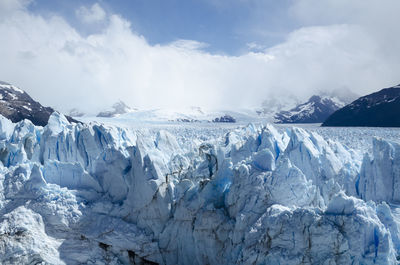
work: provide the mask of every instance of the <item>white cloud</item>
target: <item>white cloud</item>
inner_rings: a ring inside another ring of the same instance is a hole
[[[80,8],[76,10],[76,15],[81,21],[85,23],[90,24],[96,23],[104,21],[106,17],[106,13],[102,7],[97,3],[95,3],[89,8],[85,6],[81,6]]]
[[[295,95],[304,99],[321,90],[331,90],[344,87],[350,88],[360,94],[370,92],[385,86],[399,83],[400,60],[390,59],[399,57],[400,51],[393,45],[389,45],[380,39],[381,33],[366,26],[361,20],[351,22],[343,20],[341,24],[305,27],[291,33],[284,42],[274,47],[254,53],[248,53],[238,56],[215,55],[203,51],[204,44],[194,41],[183,40],[164,45],[150,45],[144,37],[133,32],[128,21],[117,15],[105,15],[103,31],[87,36],[83,36],[62,18],[57,16],[47,17],[32,14],[24,8],[19,8],[8,17],[0,21],[0,42],[3,46],[0,50],[0,80],[12,82],[27,90],[32,96],[44,103],[65,111],[76,106],[86,111],[94,111],[121,98],[132,106],[141,108],[189,106],[194,105],[219,108],[258,107],[262,101],[272,95],[279,96]],[[300,20],[301,9],[296,13]],[[385,22],[380,22],[381,27],[385,26]],[[311,24],[317,24],[316,20]]]
[[[259,44],[259,43],[254,42],[250,42],[246,44],[247,48],[252,51],[259,52],[265,50],[267,47],[264,45]]]
[[[33,1],[31,0],[1,0],[0,3],[0,21],[5,19],[9,17],[10,15],[22,10],[25,10],[28,5]]]
[[[398,15],[400,8],[400,1],[396,0],[354,0],[350,1],[344,0],[327,0],[323,1],[315,0],[298,0],[291,8],[291,13],[301,22],[305,25],[321,25],[342,24],[357,25],[370,35],[379,46],[381,53],[386,53],[388,60],[399,60],[399,53],[395,47],[399,47],[400,43],[400,27],[398,27]]]
[[[181,40],[177,40],[171,43],[170,45],[176,47],[176,48],[180,48],[184,50],[200,50],[205,48],[209,46],[209,45],[205,43],[192,40],[188,40],[180,39]]]

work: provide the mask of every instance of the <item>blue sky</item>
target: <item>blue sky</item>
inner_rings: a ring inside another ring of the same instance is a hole
[[[392,0],[174,0],[97,0],[78,1],[74,0],[0,0],[0,80],[12,83],[24,89],[42,103],[64,111],[75,108],[88,112],[95,112],[121,99],[131,106],[139,108],[172,108],[190,106],[222,109],[259,108],[264,101],[280,104],[292,99],[303,101],[316,94],[331,94],[337,91],[350,91],[362,95],[400,83],[400,28],[398,24],[399,0]]]
[[[75,11],[81,5],[89,6],[97,2],[108,12],[120,14],[131,22],[132,30],[144,36],[150,44],[163,44],[182,39],[194,40],[209,44],[205,49],[213,53],[232,54],[236,55],[248,51],[250,43],[259,45],[261,47],[270,47],[283,41],[288,33],[299,27],[291,16],[289,8],[293,1],[289,0],[245,0],[241,1],[215,0],[134,0],[95,1],[89,0],[85,1],[71,0],[67,1],[59,0],[36,0],[30,7],[31,11],[41,14],[56,13],[61,15],[83,33],[88,33],[87,29],[77,22]]]

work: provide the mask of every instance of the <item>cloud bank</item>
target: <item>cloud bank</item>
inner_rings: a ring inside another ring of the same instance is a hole
[[[99,5],[77,7],[76,15],[84,23],[91,24],[101,22],[101,29],[85,35],[81,34],[63,18],[57,15],[41,16],[28,11],[30,1],[4,0],[0,4],[0,23],[0,80],[11,82],[21,87],[44,104],[65,111],[75,107],[88,112],[96,111],[121,99],[133,107],[146,108],[173,108],[193,105],[212,108],[259,107],[262,101],[272,96],[281,97],[292,95],[304,99],[319,91],[329,91],[346,88],[361,95],[400,82],[400,49],[400,29],[396,25],[394,7],[399,5],[396,1],[382,0],[382,5],[376,6],[377,1],[334,1],[300,0],[290,8],[291,16],[302,26],[289,34],[283,43],[270,48],[246,52],[239,56],[211,54],[202,50],[207,44],[192,40],[178,40],[166,45],[150,45],[144,37],[134,31],[128,21],[119,15],[107,12]]]
[[[79,19],[83,22],[88,24],[97,23],[103,21],[106,17],[106,13],[102,7],[97,3],[95,3],[89,8],[85,6],[82,6],[76,10],[76,14]]]

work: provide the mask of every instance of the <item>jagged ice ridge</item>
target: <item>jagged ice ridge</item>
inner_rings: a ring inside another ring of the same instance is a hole
[[[0,116],[0,264],[32,263],[67,264],[127,264],[134,263],[189,264],[395,264],[400,248],[400,215],[396,206],[400,201],[400,145],[383,139],[374,139],[372,154],[366,153],[363,159],[353,150],[333,141],[326,141],[316,133],[297,128],[280,133],[272,125],[261,126],[251,125],[230,131],[221,139],[205,141],[200,138],[188,139],[186,145],[180,144],[172,133],[162,130],[154,134],[96,124],[70,124],[63,115],[54,112],[46,127],[37,127],[27,120],[15,124]]]

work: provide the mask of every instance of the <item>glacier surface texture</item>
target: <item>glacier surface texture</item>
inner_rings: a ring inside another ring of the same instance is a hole
[[[17,123],[0,118],[0,264],[303,264],[396,264],[400,249],[400,211],[397,207],[400,202],[400,144],[377,138],[373,140],[371,152],[362,152],[325,138],[315,132],[299,128],[278,130],[271,126],[252,125],[230,130],[222,136],[213,138],[183,130],[181,135],[165,130],[148,131],[95,124],[70,124],[62,114],[54,113],[46,127],[37,127],[27,120]]]

